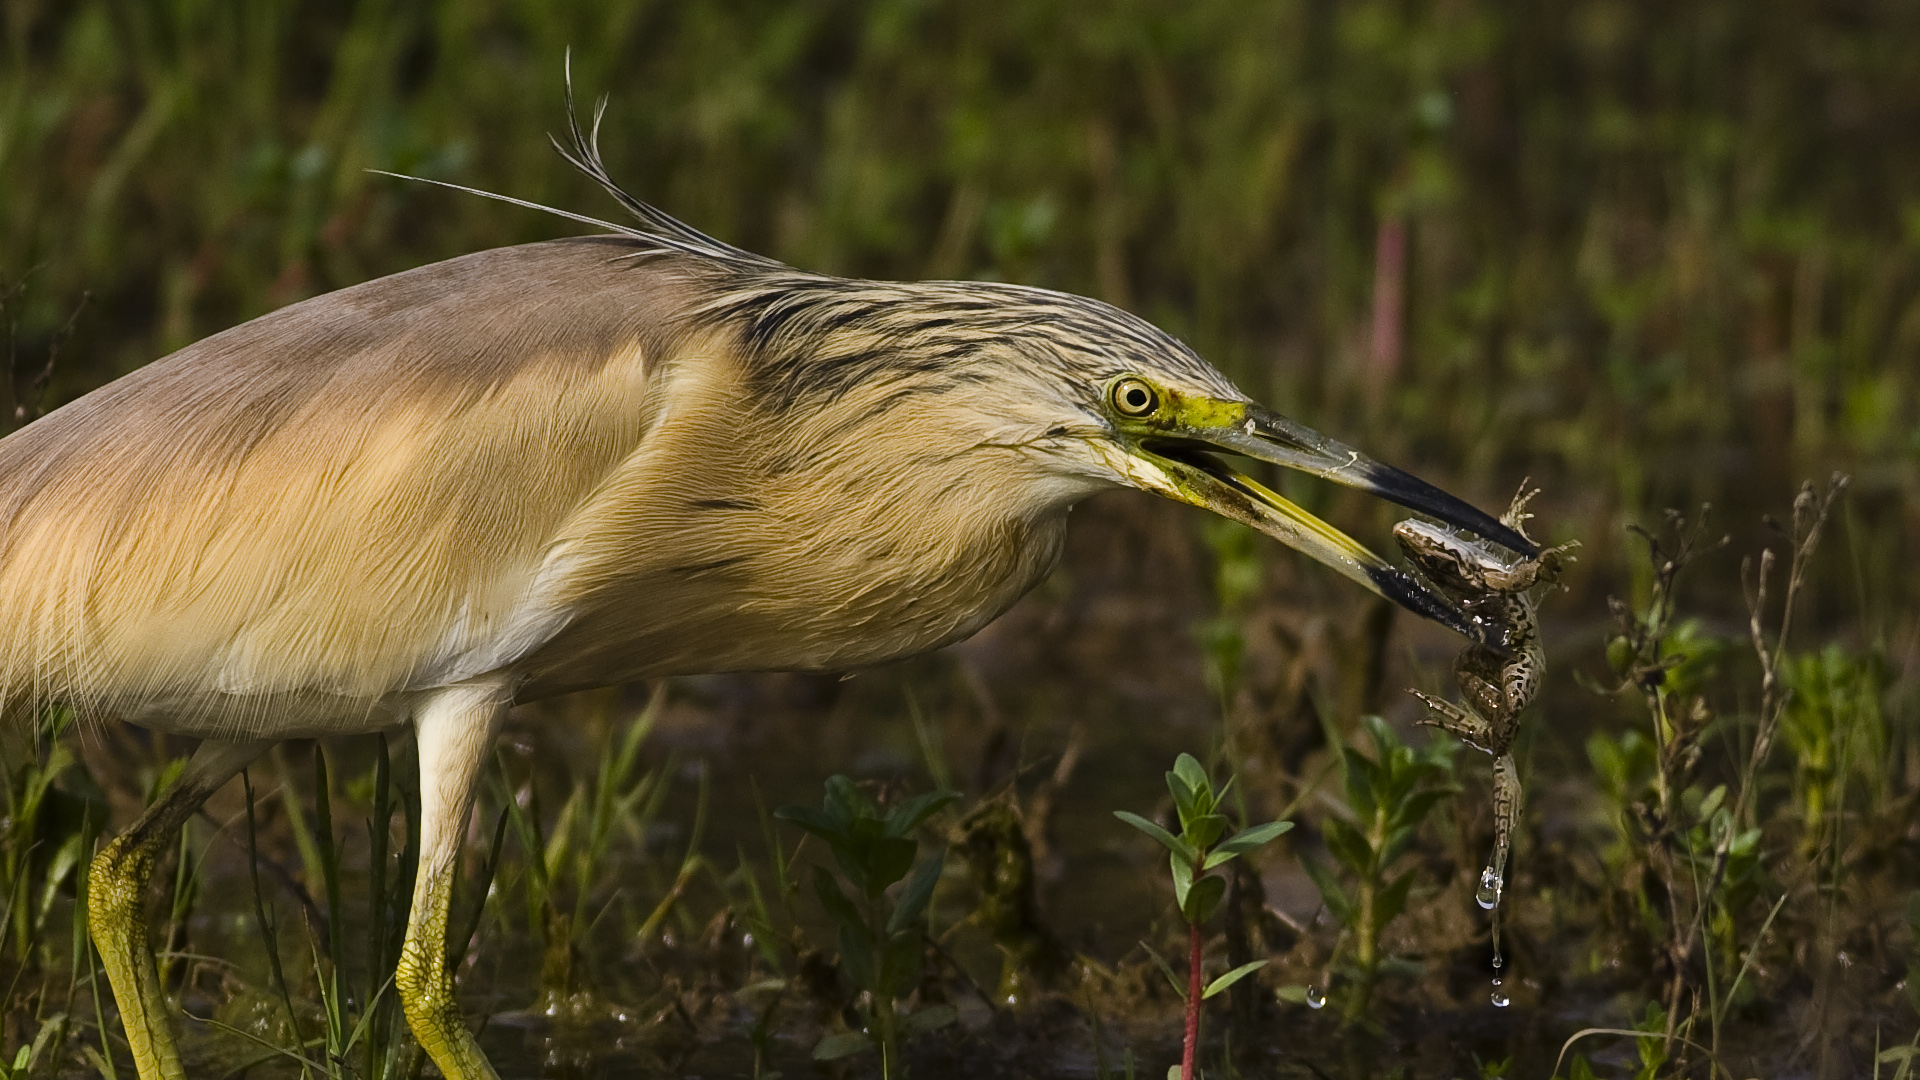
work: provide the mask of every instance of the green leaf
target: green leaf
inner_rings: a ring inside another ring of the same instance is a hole
[[[892,934],[922,923],[942,870],[944,852],[936,851],[918,866],[888,920],[887,933]]]
[[[1722,784],[1717,786],[1703,798],[1696,813],[1699,820],[1705,820],[1713,816],[1714,812],[1720,807],[1726,796],[1726,786]]]
[[[1237,857],[1237,852],[1230,851],[1223,849],[1216,849],[1207,856],[1199,869],[1204,872],[1215,868]]]
[[[887,835],[894,837],[907,837],[931,816],[959,798],[959,793],[943,791],[924,794],[908,800],[895,807],[886,817],[885,828]]]
[[[1164,845],[1170,851],[1191,861],[1198,855],[1190,846],[1158,824],[1148,819],[1127,811],[1113,811],[1117,818],[1152,837]]]
[[[849,878],[871,898],[878,897],[885,889],[903,878],[912,867],[918,846],[913,840],[901,837],[874,836],[861,843],[834,845],[836,859]]]
[[[1205,769],[1191,754],[1183,753],[1178,756],[1174,768],[1174,774],[1179,776],[1194,793],[1211,792],[1210,779]]]
[[[1225,832],[1229,825],[1228,819],[1221,815],[1209,813],[1198,815],[1183,822],[1183,838],[1196,850],[1204,850],[1212,846]]]
[[[1404,910],[1415,874],[1415,870],[1408,870],[1396,878],[1380,891],[1376,899],[1375,908],[1376,928],[1383,928]]]
[[[1301,864],[1319,891],[1330,912],[1344,925],[1353,925],[1353,905],[1327,867],[1315,859],[1302,859]]]
[[[904,932],[892,936],[881,951],[879,972],[873,985],[868,987],[876,997],[897,998],[918,981],[925,948],[924,934]]]
[[[1221,877],[1207,876],[1195,880],[1185,899],[1181,904],[1182,913],[1189,923],[1202,923],[1211,917],[1224,895],[1226,883]]]
[[[1182,1001],[1187,999],[1187,986],[1185,981],[1177,975],[1165,959],[1143,941],[1141,945],[1172,986]]]
[[[815,866],[813,870],[815,891],[823,907],[836,924],[865,931],[865,922],[858,910],[830,874],[823,867]]]
[[[830,841],[845,838],[845,822],[823,810],[804,806],[784,806],[775,810],[772,816],[777,819],[787,821]]]
[[[879,821],[879,814],[873,800],[852,781],[845,776],[836,774],[825,781],[826,797],[823,805],[828,812],[840,816],[846,823],[863,820]]]
[[[1379,868],[1383,870],[1390,868],[1395,862],[1413,843],[1417,837],[1417,826],[1407,825],[1391,830],[1384,839],[1378,863]]]
[[[1393,818],[1394,825],[1416,827],[1421,824],[1439,799],[1455,793],[1457,789],[1449,786],[1412,793],[1403,800]]]
[[[1366,819],[1371,817],[1375,809],[1375,789],[1381,786],[1378,766],[1370,759],[1351,747],[1341,750],[1345,764],[1344,781],[1349,809],[1359,818]]]
[[[829,1061],[847,1057],[873,1047],[873,1041],[863,1032],[846,1032],[826,1036],[815,1047],[812,1054],[813,1059],[817,1061]]]
[[[1170,858],[1171,873],[1177,906],[1184,912],[1193,881],[1193,871],[1191,863],[1178,854],[1172,854]]]
[[[1366,838],[1355,826],[1341,819],[1330,817],[1322,823],[1323,837],[1330,853],[1351,872],[1360,877],[1368,877],[1373,864],[1373,850]]]
[[[1391,757],[1395,751],[1404,747],[1398,736],[1382,717],[1370,714],[1362,717],[1361,721],[1375,745],[1377,755],[1383,761]]]
[[[1175,803],[1176,815],[1182,822],[1199,812],[1200,795],[1196,792],[1176,773],[1168,772],[1165,777],[1169,791]]]
[[[935,1004],[926,1007],[904,1018],[901,1024],[901,1034],[905,1037],[911,1037],[938,1029],[952,1023],[958,1019],[957,1009],[947,1004]]]
[[[1416,979],[1424,974],[1425,968],[1420,961],[1393,955],[1380,958],[1375,969],[1377,976],[1381,978],[1406,979]]]
[[[1210,999],[1229,988],[1230,986],[1270,963],[1263,959],[1244,964],[1220,976],[1207,985],[1202,996],[1203,1000]]]
[[[881,979],[881,959],[875,956],[875,944],[869,932],[862,927],[842,926],[837,937],[841,971],[858,988],[871,991],[878,989]]]
[[[1241,830],[1223,842],[1212,852],[1204,865],[1208,869],[1234,856],[1258,849],[1292,829],[1294,824],[1289,821],[1274,821]]]

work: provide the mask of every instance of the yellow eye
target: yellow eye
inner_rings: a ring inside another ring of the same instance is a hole
[[[1138,378],[1126,378],[1115,382],[1110,393],[1110,400],[1117,411],[1128,417],[1144,417],[1155,411],[1159,404],[1159,394],[1149,385]]]

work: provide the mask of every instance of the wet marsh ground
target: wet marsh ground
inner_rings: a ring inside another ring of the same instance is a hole
[[[299,298],[448,255],[569,232],[549,219],[364,173],[395,168],[595,213],[599,198],[548,154],[566,45],[583,95],[609,92],[608,158],[630,188],[714,233],[809,268],[879,277],[1001,277],[1106,297],[1179,333],[1258,398],[1493,509],[1531,475],[1541,538],[1584,545],[1541,611],[1549,678],[1515,748],[1528,797],[1503,910],[1507,1007],[1493,1006],[1488,922],[1473,893],[1491,836],[1487,757],[1423,729],[1409,687],[1448,695],[1457,642],[1258,539],[1143,496],[1104,495],[1077,509],[1061,571],[975,639],[924,659],[862,674],[709,676],[523,707],[472,822],[454,924],[474,927],[461,968],[462,1003],[504,1076],[879,1075],[875,1052],[811,1062],[865,1008],[811,871],[833,861],[774,810],[820,804],[828,776],[846,774],[886,805],[941,788],[960,796],[916,831],[921,859],[946,852],[903,1012],[956,1018],[904,1043],[914,1076],[1156,1076],[1179,1057],[1181,1000],[1150,954],[1184,975],[1184,935],[1161,848],[1112,812],[1169,820],[1164,773],[1184,751],[1235,782],[1235,820],[1297,823],[1236,876],[1205,938],[1213,975],[1250,958],[1272,962],[1206,1006],[1207,1075],[1910,1077],[1920,1026],[1920,719],[1915,718],[1920,470],[1920,22],[1905,4],[1356,3],[915,5],[731,3],[41,3],[18,0],[0,25],[0,275],[15,407],[26,418],[197,338]],[[216,797],[157,878],[153,913],[195,1076],[405,1076],[420,1068],[385,981],[408,881],[409,737],[369,738],[327,742],[324,819],[311,742],[261,764]],[[121,728],[72,729],[57,710],[5,732],[0,1064],[37,1076],[132,1075],[110,998],[74,922],[94,841],[130,821],[187,745]],[[1387,860],[1353,846],[1375,810],[1348,780],[1384,757],[1367,715],[1405,744],[1407,834]],[[1801,481],[1851,475],[1808,559],[1781,643]],[[1392,514],[1307,481],[1276,481],[1285,494],[1382,549]],[[1755,650],[1750,612],[1765,549],[1774,552]],[[1368,926],[1342,899],[1374,897]]]

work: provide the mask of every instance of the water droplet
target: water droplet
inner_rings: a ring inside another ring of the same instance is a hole
[[[1324,1007],[1326,1003],[1326,999],[1324,995],[1317,987],[1309,986],[1306,991],[1305,1001],[1310,1008],[1318,1010]]]
[[[1476,900],[1483,909],[1492,910],[1499,904],[1502,890],[1501,875],[1490,865],[1483,869],[1476,895]]]
[[[1496,952],[1492,959],[1492,967],[1497,970],[1503,967],[1504,963],[1504,958],[1500,954]]]
[[[1502,987],[1502,980],[1495,978],[1492,982],[1491,1004],[1495,1007],[1504,1008],[1510,1004],[1510,999]]]

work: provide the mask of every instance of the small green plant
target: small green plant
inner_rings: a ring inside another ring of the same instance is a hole
[[[929,817],[959,797],[955,792],[933,792],[907,799],[882,813],[875,801],[848,778],[837,775],[828,779],[822,807],[786,806],[774,813],[826,842],[852,896],[826,868],[817,865],[812,876],[816,895],[837,929],[841,969],[864,999],[855,1006],[862,1030],[829,1035],[814,1048],[816,1060],[839,1059],[872,1047],[880,1052],[883,1076],[892,1076],[901,1040],[946,1025],[956,1017],[951,1005],[928,1005],[910,1014],[901,1013],[898,1000],[917,982],[927,941],[928,910],[945,856],[940,850],[917,863],[916,831]],[[891,902],[886,890],[905,879],[908,883]]]
[[[1804,825],[1803,848],[1811,854],[1827,833],[1825,822],[1844,796],[1842,789],[1853,772],[1866,782],[1872,806],[1884,802],[1888,735],[1880,702],[1892,680],[1884,662],[1876,653],[1856,654],[1835,643],[1816,653],[1783,656],[1779,676],[1785,692],[1779,730],[1795,759],[1795,794]]]
[[[9,1047],[12,1060],[0,1055],[0,1077],[24,1077],[59,1057],[81,1022],[73,1009],[81,987],[95,985],[95,960],[83,918],[71,918],[66,958],[61,956],[62,935],[52,932],[55,911],[70,894],[78,904],[69,911],[84,911],[88,858],[106,811],[85,794],[94,782],[66,743],[74,724],[74,712],[63,705],[36,710],[30,724],[0,728],[0,864],[0,974],[5,990],[0,1002],[1,1038],[19,1037],[20,1045]],[[83,1046],[82,1054],[106,1065],[102,1075],[112,1076],[111,1047],[100,1023],[101,1003],[94,996],[94,1023],[101,1033],[99,1050]]]
[[[1115,811],[1116,817],[1157,840],[1168,849],[1176,903],[1188,929],[1188,976],[1184,986],[1164,962],[1155,957],[1185,1002],[1185,1026],[1182,1064],[1167,1076],[1194,1080],[1201,1004],[1267,964],[1264,959],[1243,964],[1205,983],[1202,925],[1217,911],[1226,891],[1226,879],[1210,872],[1268,843],[1292,828],[1292,822],[1276,821],[1245,828],[1222,840],[1230,823],[1219,809],[1234,780],[1230,778],[1216,791],[1205,769],[1191,755],[1182,753],[1166,777],[1181,830],[1177,836],[1151,820],[1126,811]]]
[[[799,889],[793,878],[793,856],[783,848],[756,785],[753,795],[772,881],[764,888],[759,873],[742,846],[736,848],[738,863],[735,872],[718,881],[722,894],[730,897],[729,908],[751,936],[764,976],[747,982],[738,993],[741,998],[759,1000],[747,1038],[754,1051],[754,1078],[781,1075],[767,1068],[773,1048],[775,1015],[796,982],[803,945],[794,903]]]
[[[1411,868],[1394,875],[1393,869],[1411,845],[1437,801],[1455,792],[1453,756],[1460,744],[1438,739],[1422,750],[1410,747],[1378,716],[1366,716],[1362,721],[1376,749],[1372,757],[1353,747],[1342,747],[1346,817],[1329,817],[1322,826],[1328,850],[1351,884],[1343,884],[1332,869],[1310,859],[1304,863],[1329,910],[1344,926],[1331,962],[1350,952],[1352,980],[1343,1000],[1343,1012],[1351,1021],[1367,1011],[1375,983],[1384,971],[1396,970],[1401,963],[1381,955],[1380,940],[1385,927],[1404,910],[1417,871]]]
[[[425,1058],[406,1027],[389,973],[397,959],[417,861],[418,798],[395,789],[387,740],[382,735],[371,773],[346,785],[357,802],[362,796],[372,811],[366,822],[371,892],[368,919],[349,932],[342,887],[341,843],[333,828],[334,783],[325,752],[316,745],[313,755],[313,817],[307,821],[303,798],[294,791],[286,755],[274,753],[283,784],[280,793],[310,887],[321,891],[300,906],[309,908],[305,939],[310,978],[297,979],[281,961],[277,913],[262,882],[256,800],[250,778],[242,775],[246,795],[245,834],[253,919],[269,971],[263,998],[281,1011],[280,1030],[293,1040],[287,1046],[216,1016],[201,1022],[252,1044],[262,1052],[245,1069],[280,1058],[296,1065],[302,1077],[332,1080],[394,1080],[417,1075]],[[447,940],[451,964],[458,968],[479,920],[477,909]],[[484,896],[497,869],[505,823],[504,816],[496,824],[477,890]],[[396,818],[404,816],[407,838],[398,852],[388,850]],[[295,993],[301,985],[313,985],[319,997],[317,1015]],[[367,950],[364,964],[355,964],[348,951],[363,941]]]
[[[1633,1080],[1655,1080],[1664,1075],[1674,1075],[1662,1071],[1669,1061],[1674,1038],[1666,1034],[1669,1026],[1667,1015],[1657,1002],[1648,1002],[1642,1018],[1628,1028],[1596,1027],[1583,1029],[1570,1036],[1563,1044],[1552,1075],[1560,1076],[1560,1063],[1568,1063],[1568,1080],[1598,1080],[1590,1061],[1585,1054],[1577,1052],[1569,1053],[1577,1042],[1595,1036],[1633,1037],[1637,1050],[1637,1067],[1633,1074]],[[1683,1044],[1688,1042],[1683,1035],[1678,1037]]]
[[[665,799],[671,767],[643,771],[639,753],[665,701],[657,692],[643,711],[620,732],[611,721],[611,697],[601,697],[589,722],[603,731],[597,771],[590,782],[576,782],[549,829],[543,825],[537,786],[530,780],[518,788],[510,781],[505,757],[499,761],[500,794],[517,843],[523,852],[527,930],[542,945],[541,1012],[583,1020],[597,1013],[603,1005],[581,950],[597,919],[593,902],[606,896],[608,856],[617,834],[639,841]],[[704,780],[685,859],[635,936],[640,940],[651,940],[705,862],[697,853],[703,837],[707,789]]]
[[[98,823],[94,810],[61,787],[62,777],[78,766],[72,751],[62,740],[74,724],[74,714],[66,707],[48,707],[36,715],[28,738],[11,737],[0,745],[0,773],[4,773],[4,815],[0,821],[0,958],[9,952],[23,968],[41,967],[51,958],[51,942],[44,933],[56,901],[84,867]]]

